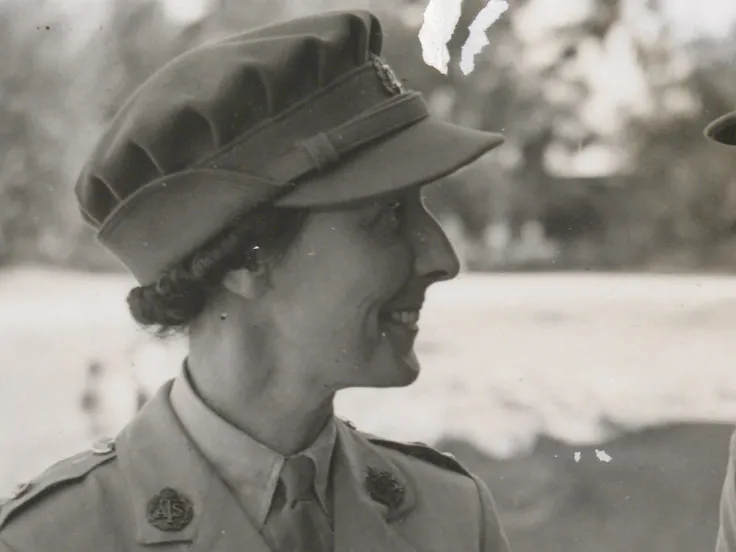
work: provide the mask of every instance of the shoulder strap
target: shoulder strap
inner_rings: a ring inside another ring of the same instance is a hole
[[[0,530],[4,527],[11,517],[56,489],[83,479],[88,474],[97,467],[110,461],[117,456],[113,449],[106,452],[95,451],[91,450],[83,452],[55,464],[31,481],[17,486],[10,498],[0,502]]]
[[[452,454],[441,452],[424,443],[418,442],[412,442],[404,443],[381,438],[372,435],[364,434],[364,437],[374,444],[400,452],[412,457],[428,462],[441,468],[455,472],[463,475],[473,477],[470,473]]]

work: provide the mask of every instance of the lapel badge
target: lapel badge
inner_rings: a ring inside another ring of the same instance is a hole
[[[371,61],[383,85],[391,94],[397,95],[407,92],[403,84],[398,78],[390,66],[377,55],[371,54]]]
[[[366,487],[370,496],[374,501],[384,505],[390,510],[394,510],[400,507],[404,501],[405,493],[405,489],[393,475],[391,472],[371,467],[368,467],[366,477]]]
[[[151,525],[160,530],[166,532],[177,532],[183,530],[192,521],[194,512],[192,503],[186,496],[172,488],[167,487],[162,490],[149,501],[146,510],[147,520]]]

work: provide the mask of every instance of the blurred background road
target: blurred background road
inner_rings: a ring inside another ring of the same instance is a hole
[[[426,441],[453,453],[489,481],[515,551],[712,551],[717,527],[717,507],[736,407],[733,333],[736,328],[736,151],[705,141],[701,130],[709,120],[736,107],[736,6],[721,0],[511,0],[509,11],[486,31],[490,43],[475,59],[475,70],[467,77],[458,69],[459,51],[484,0],[466,0],[449,48],[452,58],[447,76],[424,64],[418,37],[426,0],[351,0],[3,0],[0,4],[0,360],[0,494],[101,435],[115,433],[159,384],[177,372],[185,351],[183,341],[158,342],[133,326],[123,300],[132,283],[81,222],[73,198],[73,182],[96,137],[127,95],[160,65],[194,44],[277,19],[336,8],[369,7],[384,18],[386,58],[410,87],[422,91],[436,116],[473,127],[504,132],[508,142],[477,163],[428,189],[428,203],[450,235],[464,265],[463,276],[430,290],[417,348],[424,370],[416,384],[407,389],[346,391],[338,397],[338,412],[363,429],[399,439]]]
[[[736,389],[730,336],[736,323],[736,277],[577,274],[467,274],[431,289],[422,318],[418,352],[424,368],[420,379],[410,388],[395,390],[349,390],[338,397],[337,412],[364,430],[397,439],[426,441],[453,453],[487,479],[493,490],[517,550],[672,550],[707,550],[717,529],[717,508],[732,420],[736,419]],[[162,381],[176,374],[184,355],[184,342],[159,343],[136,329],[125,311],[123,297],[132,283],[127,276],[87,274],[24,268],[5,271],[0,278],[0,364],[3,368],[0,390],[0,485],[4,490],[36,474],[61,456],[85,449],[96,436],[115,434],[136,410],[140,396],[149,396]]]

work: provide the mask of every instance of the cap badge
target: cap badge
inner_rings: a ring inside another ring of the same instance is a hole
[[[390,66],[379,57],[375,55],[371,55],[371,60],[376,71],[384,87],[391,93],[395,95],[405,93],[406,90],[402,82],[398,78]]]

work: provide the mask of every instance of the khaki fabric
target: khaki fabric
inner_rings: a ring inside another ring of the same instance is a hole
[[[721,497],[720,508],[720,525],[717,539],[716,552],[736,552],[736,442],[736,430],[732,436],[730,444],[728,464]]]
[[[140,552],[145,550],[207,552],[243,551],[268,552],[268,545],[229,489],[189,439],[174,414],[169,401],[170,381],[139,413],[117,438],[114,452],[95,456],[90,453],[57,464],[35,482],[33,491],[25,499],[11,500],[0,509],[0,552]],[[338,421],[338,437],[331,477],[334,508],[335,552],[435,552],[446,551],[509,552],[508,543],[500,527],[494,502],[487,487],[474,476],[453,467],[441,453],[426,448],[419,458],[400,450],[371,442],[371,438]],[[189,500],[191,517],[186,526],[173,530],[159,530],[150,519],[149,504],[166,488]],[[390,481],[392,486],[371,489],[369,473],[377,481]]]

